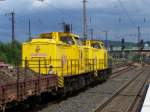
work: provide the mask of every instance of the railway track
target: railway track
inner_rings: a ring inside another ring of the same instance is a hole
[[[25,69],[26,70],[22,69],[20,69],[19,68],[19,73],[20,74],[16,75],[18,72],[15,71],[17,70],[11,69],[2,69],[1,68],[0,73],[5,75],[9,77],[3,77],[2,76],[1,81],[5,81],[3,82],[7,83],[8,86],[12,87],[12,83],[9,82],[12,82],[9,80],[12,80],[13,78],[14,82],[14,86],[17,86],[15,82],[18,80],[26,80],[24,79],[31,81],[29,83],[32,82],[34,86],[34,81],[32,81],[32,77],[35,77],[33,76],[37,77],[39,75],[37,74],[33,75],[33,72],[31,70]],[[12,92],[7,91],[5,92],[8,97],[9,97],[17,99],[17,94],[14,94],[13,97],[11,97]],[[115,74],[116,72],[119,73],[119,71],[124,70],[122,69],[121,70],[117,70],[116,69]],[[21,86],[22,91],[24,91],[24,90]],[[25,91],[27,91],[31,92],[30,91],[29,89],[27,90]],[[5,104],[3,107],[5,108]],[[26,86],[25,90],[27,88]],[[6,90],[8,90],[7,87]],[[23,93],[19,94],[22,95],[22,94]],[[12,99],[11,99],[12,101],[14,100]],[[9,101],[10,103],[12,102],[10,101]],[[6,97],[5,99],[7,100]],[[22,83],[24,84],[24,82]],[[10,85],[8,84],[10,83]],[[24,85],[22,86],[24,87]],[[10,96],[8,96],[9,94]],[[31,77],[31,80],[30,79]],[[51,100],[50,101],[51,103]]]
[[[136,99],[134,106],[132,108],[132,112],[140,112],[143,104],[146,93],[147,89],[147,85],[149,85],[150,83],[150,78],[149,76],[144,86],[139,94],[139,95]],[[145,65],[148,67],[150,67],[150,66]]]
[[[143,70],[132,79],[128,81],[128,82],[123,85],[109,97],[101,102],[98,107],[91,112],[132,112],[134,108],[134,104],[135,105],[138,98],[145,85],[145,83],[146,83],[149,76],[150,70],[149,72],[149,68],[144,68]]]
[[[120,75],[125,72],[129,71],[137,67],[135,65],[134,67],[131,63],[130,65],[122,67],[123,68],[119,68],[119,70],[117,70],[113,71],[111,77],[110,75],[109,79],[112,79]]]
[[[111,97],[113,93],[115,93],[121,86],[126,84],[142,73],[142,69],[136,69],[134,66],[134,69],[128,69],[120,71],[120,74],[121,75],[116,75],[115,77],[111,78],[107,81],[104,83],[88,89],[74,96],[69,97],[64,100],[60,101],[59,99],[58,103],[56,100],[54,103],[52,102],[43,107],[38,107],[39,109],[27,111],[30,112],[49,112],[47,111],[54,112],[90,112],[97,107],[98,102],[104,103],[104,99],[105,100]],[[119,73],[119,70],[118,72],[117,74]]]

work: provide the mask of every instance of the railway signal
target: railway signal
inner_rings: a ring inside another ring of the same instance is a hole
[[[125,47],[125,42],[124,38],[122,38],[121,43],[121,50],[124,51]]]
[[[144,40],[141,40],[140,43],[140,50],[142,51],[144,48]]]
[[[110,49],[113,53],[113,47],[114,47],[111,43],[110,48]]]

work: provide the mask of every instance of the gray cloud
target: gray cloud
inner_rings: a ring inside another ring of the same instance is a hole
[[[4,15],[12,10],[15,10],[16,14],[16,36],[18,40],[23,41],[27,39],[28,29],[28,21],[29,17],[31,20],[32,34],[35,35],[44,32],[57,31],[61,31],[62,29],[61,23],[64,21],[68,22],[73,24],[74,32],[82,36],[82,4],[81,0],[45,0],[45,2],[40,2],[36,0],[8,0],[5,2],[0,2],[1,7],[0,10],[0,38],[2,41],[6,41],[10,40],[11,35],[10,30],[11,32],[9,17]],[[142,35],[145,40],[148,40],[150,35],[149,33],[150,29],[150,9],[149,4],[150,6],[150,1],[146,0],[121,0],[121,3],[123,3],[123,7],[118,1],[118,0],[88,0],[88,18],[92,17],[92,22],[89,21],[89,29],[94,28],[95,33],[95,37],[101,36],[102,37],[99,37],[104,39],[104,34],[101,32],[104,30],[109,30],[110,32],[110,39],[114,39],[116,40],[122,38],[120,37],[124,37],[129,41],[136,41],[137,27],[139,24],[141,27]],[[7,37],[4,40],[3,37]]]

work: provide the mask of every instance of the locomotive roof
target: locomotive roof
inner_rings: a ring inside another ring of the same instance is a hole
[[[100,40],[86,40],[92,42],[94,42],[92,43],[98,42],[102,44],[105,44]]]
[[[55,35],[55,36],[58,35],[58,38],[59,36],[66,36],[67,37],[68,36],[68,37],[74,37],[79,39],[80,38],[79,35],[73,34],[73,33],[65,33],[65,32],[47,32],[47,33],[43,33],[39,35],[37,38],[33,38],[30,42],[39,42],[40,41],[40,42],[48,42],[48,40],[53,38],[53,35]],[[29,43],[29,42],[24,42],[23,44],[26,44]],[[43,40],[42,38],[44,38]],[[40,40],[39,39],[40,39]],[[42,39],[42,40],[41,39]]]
[[[77,38],[79,38],[79,35],[74,34],[72,33],[60,32],[51,32],[47,33],[44,33],[40,34],[40,36],[46,34],[55,34],[64,35],[67,36],[65,35],[73,36]]]

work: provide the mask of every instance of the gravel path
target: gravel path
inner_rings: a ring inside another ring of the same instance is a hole
[[[129,72],[124,73],[121,75],[109,80],[104,83],[97,86],[93,88],[91,88],[77,95],[78,96],[71,97],[67,99],[52,105],[48,105],[48,106],[36,112],[90,112],[97,107],[97,105],[105,99],[107,98],[120,87],[124,84],[129,80],[136,76],[139,72],[140,74],[141,69],[136,69],[138,70],[127,71]]]

